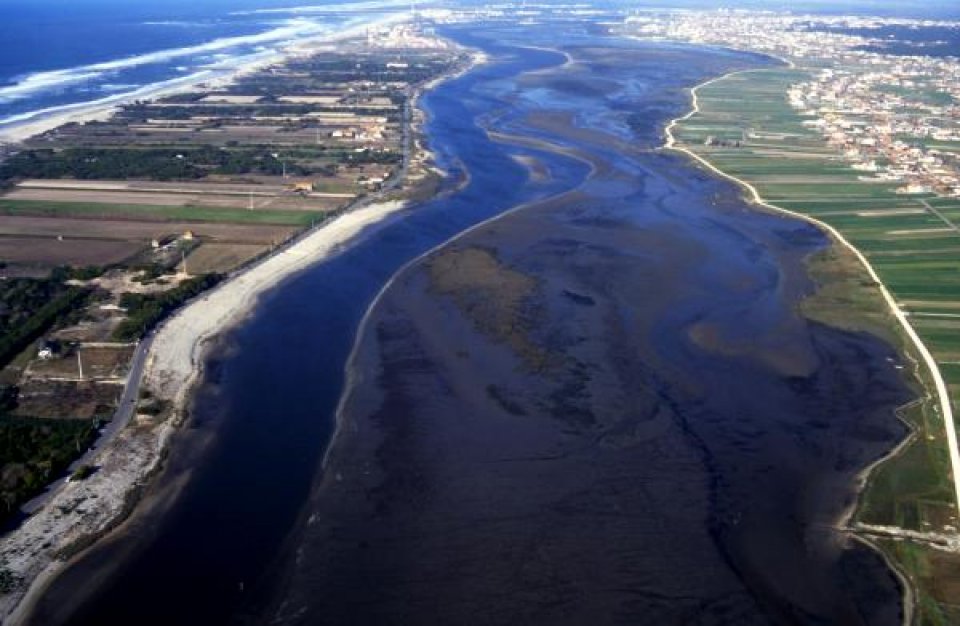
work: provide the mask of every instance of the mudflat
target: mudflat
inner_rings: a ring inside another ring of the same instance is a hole
[[[564,47],[572,62],[518,79],[536,105],[499,131],[535,137],[539,148],[589,161],[594,172],[578,189],[526,206],[470,232],[408,267],[383,294],[366,320],[351,360],[350,383],[340,409],[339,426],[313,494],[290,577],[272,616],[281,623],[583,624],[648,623],[671,624],[900,624],[902,589],[879,555],[854,541],[841,529],[859,490],[859,473],[906,435],[893,410],[911,397],[899,377],[894,350],[873,337],[833,329],[801,318],[796,304],[812,290],[802,260],[828,243],[823,234],[805,223],[759,212],[745,205],[735,189],[698,171],[682,158],[656,151],[658,121],[675,103],[694,52],[646,45],[609,47],[596,44]]]
[[[664,124],[690,106],[685,88],[760,60],[740,53],[611,40],[571,25],[470,25],[444,32],[487,53],[492,62],[425,96],[430,147],[462,183],[440,197],[365,230],[363,236],[265,295],[208,360],[189,426],[150,498],[176,491],[176,497],[73,564],[46,593],[33,623],[148,624],[280,623],[299,624],[640,624],[900,623],[902,589],[879,556],[850,539],[842,526],[859,488],[859,472],[903,438],[892,408],[908,399],[893,350],[871,337],[811,323],[796,314],[798,302],[812,290],[802,261],[828,241],[808,224],[758,212],[742,202],[735,189],[704,174],[679,155],[659,151]]]

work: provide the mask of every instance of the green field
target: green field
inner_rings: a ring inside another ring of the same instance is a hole
[[[895,184],[859,180],[866,174],[852,169],[790,105],[785,95],[789,87],[808,78],[803,70],[781,69],[740,72],[698,88],[699,112],[677,125],[674,135],[679,145],[700,155],[722,171],[752,184],[769,204],[811,216],[833,226],[866,255],[880,277],[910,317],[911,323],[935,358],[950,389],[952,406],[960,408],[960,233],[953,229],[960,223],[960,201],[927,195],[895,194]],[[857,519],[865,523],[929,531],[953,532],[958,524],[944,425],[935,402],[923,390],[932,388],[927,371],[918,368],[910,377],[922,400],[903,410],[901,416],[917,432],[910,446],[874,471],[862,496]],[[845,328],[869,330],[892,342],[916,362],[918,357],[854,255],[837,247],[811,264],[811,273],[823,288],[802,307],[807,315]],[[919,544],[888,542],[885,549],[917,587],[920,623],[927,624],[960,623],[960,607],[950,591],[960,584],[960,556],[943,554]],[[939,217],[925,203],[941,211]]]
[[[111,218],[162,221],[222,222],[252,224],[264,224],[294,226],[307,226],[322,217],[323,213],[310,211],[276,210],[255,210],[185,206],[161,206],[74,202],[54,202],[31,200],[0,200],[0,215],[25,215],[58,217]]]

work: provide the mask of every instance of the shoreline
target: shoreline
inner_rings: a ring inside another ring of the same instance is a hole
[[[0,624],[16,624],[28,617],[34,604],[57,575],[86,550],[125,525],[151,481],[163,468],[170,439],[189,418],[188,410],[191,397],[203,377],[206,354],[215,339],[235,327],[254,312],[261,296],[310,266],[332,257],[368,228],[413,206],[412,201],[377,198],[362,201],[315,228],[301,233],[269,255],[245,267],[209,291],[200,294],[169,317],[153,333],[153,341],[140,383],[157,397],[171,402],[170,415],[160,423],[145,424],[135,416],[111,444],[96,455],[99,471],[85,481],[69,483],[43,507],[0,541],[0,566],[13,574],[21,586],[0,597]],[[420,112],[419,99],[425,92],[462,75],[488,60],[484,55],[471,54],[467,65],[414,87],[410,105]],[[409,128],[414,146],[407,159],[433,160],[433,153],[423,146],[423,120],[412,119]],[[357,34],[351,31],[339,33],[319,43],[327,43]],[[80,506],[86,507],[79,516],[70,516]],[[303,48],[289,53],[306,54]]]
[[[853,254],[865,269],[910,342],[920,355],[933,381],[947,436],[957,505],[960,506],[960,454],[952,410],[945,382],[933,357],[889,291],[865,256],[834,227],[811,216],[777,206],[764,200],[756,188],[750,183],[724,172],[699,155],[687,148],[676,145],[673,129],[678,123],[686,120],[700,111],[696,90],[735,74],[759,70],[739,70],[704,82],[690,89],[693,107],[686,115],[673,119],[664,129],[667,139],[662,147],[686,154],[714,174],[736,183],[748,192],[748,198],[753,204],[803,220],[816,226],[828,234],[832,242],[841,244]]]
[[[922,361],[917,361],[908,350],[901,350],[905,360],[914,363],[917,381],[924,395],[896,409],[896,418],[909,427],[910,434],[887,453],[861,470],[857,475],[856,500],[849,508],[836,529],[880,554],[903,587],[904,625],[912,624],[915,613],[915,600],[917,592],[913,583],[887,553],[867,537],[862,535],[851,522],[860,506],[861,495],[868,488],[870,475],[879,467],[901,453],[916,437],[916,430],[902,418],[902,411],[915,403],[936,398],[944,424],[950,457],[955,496],[955,507],[960,507],[960,458],[952,408],[946,384],[932,355],[866,257],[834,227],[811,216],[778,206],[765,200],[754,185],[722,170],[688,148],[678,145],[672,129],[679,123],[685,121],[700,112],[698,97],[698,89],[738,74],[762,71],[757,68],[730,72],[703,82],[689,89],[692,107],[685,115],[672,119],[664,129],[665,140],[662,149],[683,153],[713,174],[733,182],[747,192],[744,197],[751,203],[773,212],[802,220],[815,226],[827,235],[830,246],[840,245],[849,250],[866,271],[906,339],[906,344],[917,351]],[[935,388],[930,390],[922,371],[924,366]],[[792,62],[787,61],[789,69],[795,67]]]
[[[464,492],[456,476],[466,477],[465,488],[475,486],[475,467],[486,468],[497,463],[509,464],[502,475],[507,490],[520,489],[522,470],[513,470],[524,462],[540,467],[544,460],[552,466],[573,455],[561,446],[550,446],[544,451],[526,448],[525,438],[511,428],[520,414],[541,420],[540,407],[515,412],[503,404],[496,408],[497,397],[481,400],[466,391],[477,379],[479,372],[495,371],[493,364],[504,366],[511,361],[500,361],[480,350],[488,349],[517,358],[517,349],[493,331],[479,326],[478,318],[465,311],[468,305],[457,305],[452,292],[439,289],[422,264],[438,252],[435,247],[406,265],[378,294],[366,310],[350,351],[345,387],[336,411],[336,429],[325,457],[325,470],[313,488],[314,507],[303,510],[303,518],[314,527],[312,536],[296,544],[297,554],[306,565],[299,580],[299,592],[286,595],[278,603],[284,610],[280,617],[268,616],[284,623],[303,621],[305,615],[317,619],[320,614],[329,614],[337,622],[343,580],[361,580],[371,572],[386,572],[382,597],[369,600],[384,614],[398,606],[389,600],[399,592],[405,602],[417,597],[413,593],[414,584],[399,586],[396,592],[390,588],[394,566],[404,573],[413,568],[406,561],[433,563],[428,545],[432,546],[432,536],[452,536],[456,539],[440,540],[437,563],[448,564],[448,554],[462,554],[463,545],[470,545],[472,551],[451,567],[451,573],[458,575],[462,562],[470,563],[475,557],[480,562],[487,551],[475,549],[488,537],[492,537],[490,549],[504,549],[503,561],[509,562],[515,551],[508,548],[511,544],[496,537],[512,535],[501,526],[501,519],[529,519],[552,506],[538,503],[537,513],[518,513],[501,506],[500,491],[485,491],[462,506],[472,512],[471,503],[478,500],[479,520],[460,513],[459,505]],[[537,237],[525,234],[550,225],[548,220],[523,219],[523,204],[510,210],[486,220],[479,231],[461,233],[438,247],[442,250],[457,248],[457,252],[478,247],[499,260],[499,265],[532,276],[547,272],[536,255],[516,251],[536,248]],[[562,206],[557,213],[544,210],[541,215],[551,215],[554,222],[564,221],[556,215],[574,215],[583,221],[570,219],[579,225],[593,225],[587,220],[595,215],[619,214],[599,208],[593,214],[588,211],[564,214]],[[643,156],[664,170],[664,178],[679,166],[695,165],[684,161],[659,160],[652,150],[643,150]],[[552,294],[567,286],[600,299],[585,283],[556,279],[545,291]],[[343,601],[344,621],[348,621],[364,601],[362,590]],[[622,491],[615,491],[617,507],[604,508],[591,498],[588,503],[612,517],[627,507]],[[896,609],[900,601],[900,588],[891,580],[884,597],[886,604]],[[575,511],[574,529],[583,524],[583,507],[578,507],[572,497],[559,500]],[[548,231],[546,236],[555,237],[570,247],[588,245],[573,237],[560,239],[567,231]],[[507,434],[511,434],[509,454],[496,444],[509,440],[500,430],[494,418],[502,413]],[[532,397],[541,397],[531,383],[516,394],[533,405]],[[790,265],[800,276],[803,272],[802,258],[791,253]],[[416,480],[390,479],[394,471],[415,473]],[[558,540],[550,543],[552,562],[561,562]],[[460,341],[466,327],[483,339]],[[428,582],[423,585],[425,599],[436,593],[436,586]],[[491,501],[502,515],[491,520],[487,515]],[[715,190],[718,183],[709,179],[696,189]],[[460,605],[454,590],[451,594],[440,592],[452,605]],[[473,452],[473,446],[493,446],[495,453]],[[756,219],[737,215],[737,224],[757,224]],[[451,446],[459,450],[454,458],[437,452]],[[601,438],[591,429],[585,449]],[[371,336],[376,323],[383,324],[382,338]],[[560,263],[583,268],[574,258],[564,257]],[[682,93],[671,109],[678,111],[685,108]],[[883,563],[877,558],[877,569],[882,580],[887,580]],[[644,431],[643,443],[660,434],[660,428],[653,434]],[[830,544],[845,538],[830,534],[824,540]],[[538,326],[534,332],[552,333],[553,327]],[[651,133],[650,145],[659,143],[655,127]],[[315,603],[326,588],[329,601]],[[433,387],[436,374],[442,372],[443,382]],[[490,524],[490,530],[473,531],[473,527]],[[558,573],[558,577],[577,585],[575,577],[565,577]],[[660,125],[676,114],[660,115]],[[471,365],[455,366],[459,359],[467,359]],[[410,558],[409,545],[421,546]],[[381,502],[386,512],[369,517],[371,510],[380,513]],[[412,578],[430,581],[418,571]],[[587,240],[600,249],[599,238]],[[704,202],[704,213],[709,216],[712,210]],[[582,199],[574,204],[590,205],[590,201]],[[509,380],[490,377],[483,382]],[[446,417],[452,414],[461,419],[451,421]],[[631,439],[622,446],[627,449],[635,440]],[[457,382],[457,375],[464,375],[463,384]],[[547,470],[531,470],[531,474],[541,474]],[[388,554],[381,560],[371,554]],[[512,243],[499,247],[504,238]],[[450,469],[468,457],[461,467]],[[494,590],[503,586],[500,582],[491,586]],[[658,587],[657,592],[675,597]],[[494,136],[494,129],[487,128],[488,135]],[[445,305],[439,309],[439,299],[444,299]],[[576,326],[577,332],[584,333],[584,327]],[[513,232],[520,232],[515,239],[509,236]],[[487,232],[482,239],[473,235]],[[673,421],[677,418],[663,417],[664,421]],[[336,567],[342,558],[343,570]],[[872,448],[877,454],[883,453],[882,449]],[[392,529],[382,535],[381,528]],[[612,221],[602,223],[609,229]],[[417,435],[408,435],[410,427]],[[576,490],[577,496],[588,491]],[[475,603],[477,595],[468,598]],[[533,124],[525,117],[525,124]],[[595,533],[602,537],[605,531]]]
[[[362,373],[355,363],[370,319],[383,297],[402,275],[431,255],[473,232],[493,223],[512,214],[546,201],[553,201],[563,196],[574,193],[584,184],[594,177],[597,170],[594,162],[578,154],[572,149],[554,145],[542,139],[530,138],[502,133],[484,127],[484,131],[491,140],[512,145],[527,146],[533,145],[536,149],[553,152],[584,162],[591,168],[581,184],[556,196],[520,203],[473,225],[411,259],[397,270],[376,294],[365,311],[358,325],[345,365],[345,374],[343,388],[334,413],[334,430],[320,463],[320,469],[326,469],[329,458],[341,434],[344,423],[344,412],[349,398],[362,379]],[[482,63],[489,62],[489,57],[480,51],[475,57]],[[571,62],[568,55],[567,63]]]
[[[174,400],[174,416],[150,431],[130,434],[134,424],[118,437],[135,436],[156,441],[155,460],[144,464],[145,472],[124,494],[124,506],[130,506],[129,495],[148,484],[152,476],[162,469],[169,438],[188,418],[184,410],[204,372],[204,358],[213,339],[241,323],[254,311],[261,295],[310,266],[336,254],[337,250],[371,226],[408,207],[403,201],[369,203],[353,208],[311,231],[306,232],[289,245],[258,261],[211,290],[200,295],[166,320],[155,334],[162,337],[160,345],[151,349],[143,378],[145,386],[160,396]],[[343,403],[354,382],[354,357],[369,316],[383,295],[401,274],[430,254],[474,230],[527,207],[531,203],[523,203],[474,225],[405,264],[387,282],[377,294],[362,317],[347,363],[347,377],[336,412],[335,430],[323,458],[323,465],[340,432]],[[814,219],[764,202],[752,185],[723,172],[690,150],[675,146],[672,127],[698,112],[695,89],[731,75],[727,74],[691,88],[695,109],[683,117],[672,119],[665,131],[669,141],[662,147],[687,154],[716,174],[731,180],[752,191],[756,204],[811,222],[831,234],[834,229]],[[0,621],[15,623],[29,612],[30,604],[70,561],[54,560],[39,572],[13,612],[5,615],[3,602],[6,598],[0,597]],[[424,91],[475,67],[475,62],[456,74],[436,79],[420,88]],[[831,244],[838,240],[850,247],[875,278],[872,268],[855,248],[837,233]],[[866,469],[867,474],[905,445],[908,439]],[[853,538],[872,546],[871,542],[853,533]],[[100,536],[114,531],[117,526],[107,526]],[[415,138],[422,129],[410,126]],[[429,158],[428,148],[416,152]],[[885,286],[877,280],[883,294],[888,297]],[[902,581],[906,579],[897,569],[893,568]],[[938,378],[940,373],[933,362],[934,372]],[[80,485],[95,482],[92,477]],[[0,554],[6,539],[0,540]],[[118,523],[128,516],[122,512]],[[102,455],[107,456],[112,450],[103,450]],[[957,490],[960,499],[960,483],[958,479]],[[52,502],[38,516],[53,506]]]
[[[401,12],[383,16],[338,32],[315,35],[293,40],[281,46],[278,51],[254,62],[224,70],[222,74],[211,76],[190,76],[144,85],[131,92],[110,96],[104,99],[60,105],[50,110],[38,110],[29,118],[12,123],[7,127],[0,126],[0,147],[10,148],[67,124],[105,120],[115,113],[119,107],[137,100],[152,100],[195,91],[205,92],[229,85],[237,78],[286,61],[295,56],[311,53],[310,47],[326,45],[361,36],[366,29],[402,23],[410,19],[408,14]]]
[[[160,424],[143,424],[136,417],[96,459],[101,469],[85,481],[69,483],[40,510],[0,541],[0,559],[24,585],[0,598],[0,622],[16,624],[27,615],[33,602],[53,578],[77,555],[117,528],[135,507],[136,491],[148,486],[156,472],[161,470],[170,438],[188,418],[187,405],[204,372],[204,358],[213,339],[241,323],[254,311],[261,295],[301,271],[336,254],[337,250],[371,226],[408,207],[405,202],[391,201],[371,204],[349,211],[200,296],[166,320],[156,333],[143,376],[143,386],[156,396],[172,402],[172,415]],[[79,518],[68,514],[82,506],[88,507]]]

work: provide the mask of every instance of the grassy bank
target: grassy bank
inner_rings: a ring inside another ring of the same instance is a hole
[[[806,78],[805,71],[778,69],[737,73],[699,88],[697,94],[700,111],[677,125],[673,131],[678,145],[696,153],[722,171],[753,185],[768,203],[816,218],[835,228],[864,254],[909,317],[913,326],[934,357],[947,382],[954,406],[960,386],[960,341],[960,318],[941,314],[960,310],[960,235],[925,205],[952,207],[951,203],[928,196],[899,196],[891,184],[861,181],[862,173],[849,168],[786,101],[787,87]],[[919,532],[955,532],[957,516],[945,430],[925,367],[916,365],[906,374],[920,401],[902,409],[900,417],[915,430],[909,443],[870,474],[854,521],[879,526],[893,526]],[[847,329],[871,332],[898,347],[910,364],[923,362],[885,303],[876,284],[853,253],[838,244],[810,260],[811,273],[821,289],[803,305],[803,312],[810,318]],[[922,624],[960,624],[960,609],[951,590],[960,580],[960,555],[937,550],[924,544],[907,541],[879,541],[880,545],[917,588],[917,621]]]

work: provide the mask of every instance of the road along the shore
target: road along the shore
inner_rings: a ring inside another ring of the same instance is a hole
[[[153,340],[153,333],[137,343],[129,368],[121,397],[111,419],[102,429],[94,443],[81,457],[69,465],[63,477],[48,486],[44,492],[22,505],[20,509],[25,515],[32,515],[44,506],[70,481],[70,477],[76,470],[85,465],[92,465],[101,451],[110,445],[120,431],[126,427],[134,416],[145,363]]]
[[[678,123],[685,121],[700,112],[697,90],[735,75],[763,70],[740,70],[712,79],[691,88],[692,108],[686,115],[672,119],[665,129],[666,140],[662,148],[686,154],[712,173],[725,179],[735,182],[748,192],[747,198],[755,204],[776,212],[786,214],[813,224],[825,231],[836,241],[853,253],[866,270],[871,279],[877,286],[885,302],[923,361],[933,383],[947,438],[956,506],[960,512],[960,455],[953,412],[947,387],[936,361],[917,333],[885,284],[862,252],[851,243],[834,227],[813,217],[772,204],[763,199],[756,187],[750,183],[721,170],[704,158],[687,148],[677,145],[673,130]]]
[[[161,326],[156,332],[144,367],[143,385],[158,397],[173,402],[174,417],[160,424],[141,423],[133,418],[127,428],[119,429],[110,445],[100,447],[89,462],[97,464],[98,471],[85,480],[64,484],[37,513],[0,541],[0,562],[23,586],[0,597],[0,623],[13,624],[23,618],[31,603],[65,564],[65,559],[111,529],[126,516],[136,499],[136,493],[143,488],[161,465],[168,442],[182,419],[193,385],[202,375],[203,353],[210,339],[232,327],[252,311],[260,295],[291,275],[332,255],[367,228],[405,207],[404,202],[395,201],[367,205],[343,214],[192,301]]]
[[[409,206],[406,201],[369,199],[356,202],[338,216],[292,239],[270,255],[244,267],[215,288],[194,298],[144,340],[136,353],[118,414],[121,418],[83,459],[97,466],[97,472],[83,481],[65,483],[47,494],[41,506],[19,528],[0,539],[0,564],[18,583],[14,590],[0,596],[0,624],[14,624],[27,617],[33,604],[68,561],[125,520],[149,481],[161,468],[169,441],[183,420],[193,387],[202,377],[204,351],[210,340],[236,325],[252,312],[261,294],[277,286],[283,280],[337,253],[368,228]],[[136,418],[135,403],[141,385],[172,404],[173,417],[159,424],[142,423]],[[484,55],[472,54],[468,65],[413,89],[414,102],[423,93],[486,62]],[[408,168],[414,143],[427,159],[432,156],[413,139],[422,129],[408,117],[405,137],[404,172]],[[321,40],[328,43],[356,36],[359,31],[356,27]],[[387,16],[375,22],[380,25],[404,20],[396,16]]]

